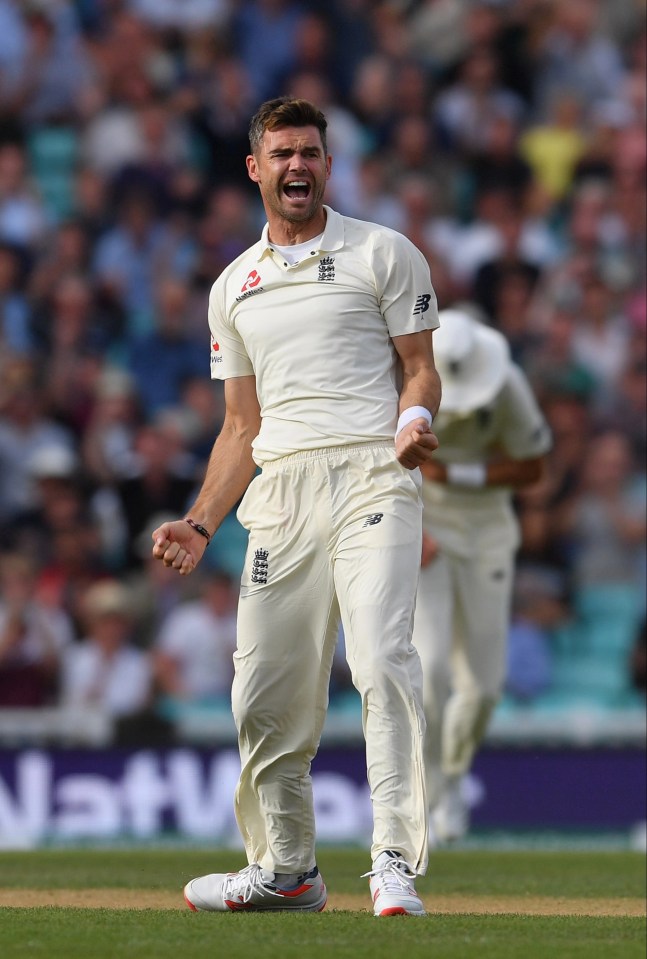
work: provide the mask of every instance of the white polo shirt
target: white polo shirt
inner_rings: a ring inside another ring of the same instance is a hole
[[[511,361],[506,380],[500,391],[487,405],[461,416],[443,412],[442,402],[433,427],[439,441],[437,459],[445,464],[457,463],[486,462],[500,451],[517,460],[539,457],[547,453],[552,444],[551,432],[522,369]],[[423,523],[445,552],[465,558],[477,558],[486,549],[515,548],[519,542],[518,524],[512,506],[512,492],[509,488],[494,486],[474,489],[426,481],[422,485]]]
[[[397,355],[390,338],[438,327],[437,305],[427,261],[407,237],[387,228],[341,215],[326,206],[327,220],[322,240],[298,263],[290,266],[269,241],[267,224],[259,241],[228,266],[213,285],[209,305],[209,324],[211,332],[211,376],[217,379],[254,375],[262,416],[261,430],[252,445],[257,465],[295,452],[370,442],[392,442],[397,421],[399,389]]]

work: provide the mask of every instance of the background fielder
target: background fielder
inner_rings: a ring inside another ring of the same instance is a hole
[[[506,649],[515,553],[520,539],[512,505],[512,490],[539,479],[543,456],[550,447],[550,432],[521,369],[511,361],[506,340],[501,334],[477,321],[467,311],[453,309],[440,312],[441,326],[434,339],[435,358],[443,386],[443,399],[434,426],[440,445],[433,461],[423,466],[423,550],[413,638],[423,665],[426,730],[425,755],[432,836],[442,840],[458,838],[467,830],[467,813],[461,786],[504,685]]]

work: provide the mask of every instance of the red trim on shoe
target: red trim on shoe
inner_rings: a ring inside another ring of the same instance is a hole
[[[290,898],[298,896],[312,889],[314,884],[312,883],[305,883],[300,886],[292,890],[284,890],[277,887],[276,889],[276,893],[281,896]]]
[[[409,912],[403,907],[387,907],[380,912],[378,916],[406,915],[409,915]]]
[[[227,908],[232,911],[240,911],[254,908],[254,904],[242,901],[238,902],[226,899],[225,898],[224,903]]]

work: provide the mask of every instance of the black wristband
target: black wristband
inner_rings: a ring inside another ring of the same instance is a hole
[[[197,523],[190,518],[186,518],[185,520],[190,526],[193,529],[201,535],[207,540],[207,543],[209,543],[211,539],[211,535],[205,527]]]

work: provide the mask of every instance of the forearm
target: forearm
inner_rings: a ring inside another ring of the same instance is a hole
[[[542,463],[541,459],[516,460],[504,458],[491,461],[477,461],[467,464],[447,464],[437,461],[422,466],[423,475],[431,481],[444,484],[467,487],[505,487],[513,489],[520,489],[530,485],[540,478],[542,470]]]
[[[237,429],[232,422],[225,420],[225,424],[213,447],[202,486],[196,500],[188,514],[195,522],[203,526],[213,535],[227,515],[242,496],[250,483],[256,468],[252,455],[251,443],[258,431],[247,429]]]
[[[424,407],[435,417],[440,403],[441,393],[440,377],[433,366],[422,364],[413,369],[403,371],[403,382],[399,400],[399,413],[414,406]]]
[[[5,623],[4,627],[0,632],[0,662],[9,657],[21,642],[25,632],[24,620],[22,615],[10,614]]]

